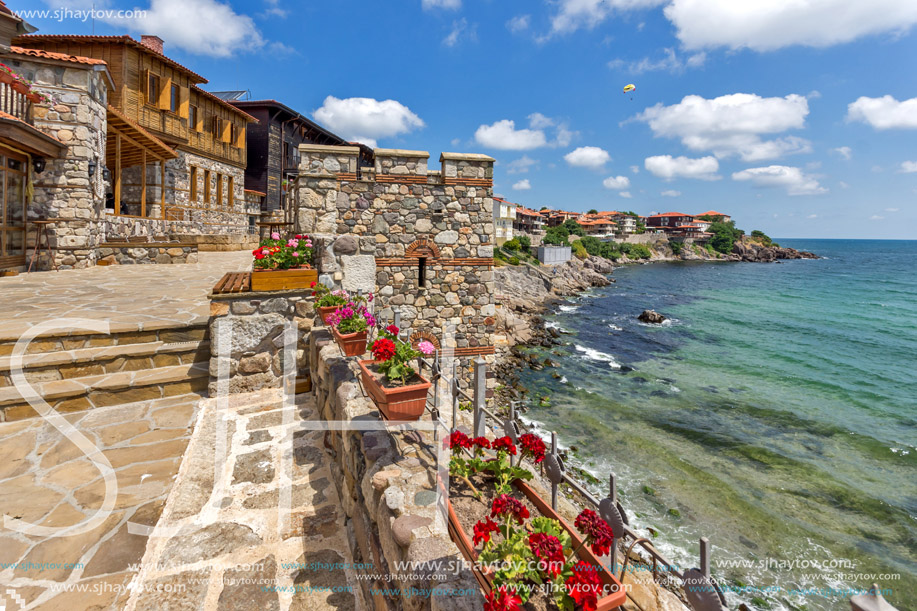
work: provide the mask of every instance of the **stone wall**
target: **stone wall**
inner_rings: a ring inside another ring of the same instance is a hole
[[[46,159],[46,169],[34,178],[34,197],[28,208],[28,218],[55,218],[62,219],[49,228],[50,242],[54,246],[56,263],[63,269],[93,265],[96,258],[95,248],[102,239],[98,220],[104,205],[105,186],[101,171],[105,164],[107,85],[107,74],[82,64],[45,63],[9,55],[5,60],[14,70],[33,82],[36,90],[52,97],[52,103],[36,104],[34,108],[35,128],[67,144],[67,149],[60,159]],[[97,162],[97,169],[93,176],[89,176],[89,160]],[[50,261],[43,256],[39,269],[50,269]],[[33,234],[29,232],[30,246],[34,245]]]
[[[103,243],[98,250],[99,264],[104,263],[110,265],[141,264],[193,264],[198,262],[196,245],[178,243],[156,244],[125,244],[121,245],[109,243]]]
[[[396,306],[401,311],[402,326],[432,334],[442,347],[454,347],[454,355],[467,359],[482,356],[492,363],[494,322],[493,248],[494,238],[492,183],[494,159],[485,155],[442,153],[440,171],[429,172],[427,152],[376,148],[374,169],[358,168],[359,148],[300,145],[302,161],[296,189],[296,231],[309,234],[329,247],[321,248],[317,266],[326,284],[375,292],[381,297],[375,308],[388,320]]]
[[[435,453],[446,433],[442,431],[435,441],[429,431],[408,434],[385,430],[348,430],[348,423],[362,425],[379,421],[376,407],[361,393],[355,361],[342,358],[327,329],[317,329],[309,336],[308,359],[320,420],[334,421],[341,425],[325,433],[325,445],[330,448],[338,468],[332,470],[344,511],[348,518],[348,535],[352,538],[353,562],[372,566],[367,575],[392,576],[388,581],[359,580],[366,601],[372,601],[375,611],[406,610],[455,610],[480,611],[483,600],[473,576],[465,567],[453,573],[452,568],[463,567],[461,554],[448,535],[444,517],[437,519],[437,506]],[[412,595],[412,588],[450,592],[455,595]],[[373,595],[370,588],[390,590],[390,596]],[[399,569],[396,563],[416,563],[414,569]]]
[[[229,394],[242,393],[261,389],[282,387],[284,332],[287,321],[296,323],[298,339],[296,370],[298,379],[308,378],[308,369],[305,353],[306,343],[313,325],[314,309],[310,291],[279,291],[273,292],[211,295],[210,335],[211,339],[210,384],[210,396],[215,397],[218,393],[219,359],[221,344],[220,326],[230,324]]]

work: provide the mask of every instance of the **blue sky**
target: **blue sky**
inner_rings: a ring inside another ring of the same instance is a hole
[[[496,156],[495,193],[530,207],[697,212],[713,209],[731,213],[739,226],[781,237],[917,238],[917,83],[912,62],[917,55],[917,3],[912,0],[742,0],[399,0],[363,2],[180,0],[95,0],[97,10],[146,9],[144,19],[100,15],[94,26],[98,34],[157,34],[165,40],[166,53],[210,79],[208,90],[249,89],[255,99],[274,97],[344,136],[387,147],[429,150],[433,166],[440,151],[483,152]],[[90,21],[31,17],[42,33],[91,33]],[[6,0],[13,10],[36,9],[35,0]],[[86,8],[90,0],[65,0],[67,8]],[[61,8],[63,0],[43,0],[49,9]],[[628,82],[638,87],[631,96],[621,92]]]

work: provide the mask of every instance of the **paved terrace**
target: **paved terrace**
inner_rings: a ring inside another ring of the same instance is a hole
[[[0,339],[15,339],[36,323],[63,318],[84,318],[109,321],[112,332],[157,329],[206,322],[209,316],[208,292],[222,275],[231,271],[243,271],[250,268],[251,255],[248,251],[234,252],[200,252],[198,264],[176,265],[125,265],[23,274],[13,277],[0,277]]]

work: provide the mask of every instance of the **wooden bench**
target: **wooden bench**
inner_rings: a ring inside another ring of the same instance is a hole
[[[213,294],[222,294],[243,293],[251,291],[251,272],[231,272],[226,274],[217,282],[212,291]]]

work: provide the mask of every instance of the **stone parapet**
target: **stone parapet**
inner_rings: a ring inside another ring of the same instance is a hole
[[[430,155],[428,152],[397,149],[375,149],[375,180],[379,182],[395,182],[415,179],[420,184],[426,184],[428,171],[427,162]]]
[[[197,247],[192,244],[175,242],[156,244],[104,243],[99,246],[98,251],[99,264],[119,265],[134,264],[182,264],[198,262]]]
[[[314,176],[327,176],[350,175],[355,179],[358,170],[360,147],[314,145],[316,144],[299,144],[300,158],[299,173]]]
[[[297,380],[309,377],[304,348],[313,325],[314,305],[310,290],[294,291],[257,292],[211,295],[211,310],[210,327],[211,337],[210,382],[209,391],[211,396],[216,396],[220,390],[220,359],[224,338],[228,338],[228,383],[225,390],[231,394],[249,392],[266,388],[283,388],[284,365],[283,361],[284,333],[287,323],[295,324],[297,336],[296,375]]]
[[[327,330],[317,329],[310,335],[308,357],[319,420],[334,421],[335,426],[325,433],[326,447],[330,446],[337,468],[332,471],[343,509],[349,519],[348,526],[354,563],[373,567],[358,583],[375,610],[436,611],[481,610],[483,600],[473,576],[463,565],[461,554],[449,537],[437,493],[436,450],[441,446],[445,430],[435,440],[429,431],[409,433],[386,429],[372,430],[372,423],[381,423],[375,407],[361,392],[356,362],[341,357]],[[389,595],[378,594],[383,588]]]

